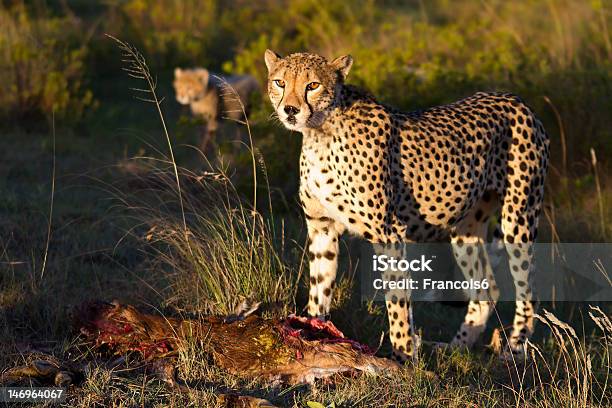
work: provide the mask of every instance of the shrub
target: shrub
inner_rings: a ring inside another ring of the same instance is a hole
[[[117,11],[120,16],[117,29],[132,42],[138,45],[151,60],[154,67],[165,68],[194,63],[201,66],[208,66],[216,48],[224,48],[216,40],[218,5],[216,1],[210,0],[199,1],[195,0],[130,0],[118,5]]]
[[[59,18],[44,16],[34,18],[22,3],[9,8],[0,8],[0,85],[0,115],[13,120],[42,115],[50,117],[53,112],[58,118],[75,121],[81,118],[87,109],[94,104],[92,92],[85,87],[83,81],[84,62],[86,55],[86,46],[76,40],[79,32],[78,22],[64,18]]]

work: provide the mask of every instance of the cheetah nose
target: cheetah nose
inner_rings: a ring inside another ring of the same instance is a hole
[[[285,105],[284,110],[286,114],[290,116],[294,116],[298,114],[299,113],[299,109],[297,107],[290,105]]]

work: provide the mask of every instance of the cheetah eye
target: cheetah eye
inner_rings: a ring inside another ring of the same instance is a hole
[[[274,80],[275,85],[281,88],[284,88],[285,86],[285,81],[281,80]]]
[[[316,82],[312,82],[308,84],[306,88],[308,91],[312,91],[318,89],[320,85],[320,83]]]

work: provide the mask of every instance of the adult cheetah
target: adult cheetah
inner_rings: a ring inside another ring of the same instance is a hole
[[[479,93],[451,104],[416,112],[404,113],[380,103],[366,92],[344,83],[354,60],[348,55],[329,61],[317,54],[297,53],[282,57],[268,49],[264,58],[269,72],[268,93],[279,120],[289,129],[303,134],[300,168],[300,198],[307,221],[310,268],[309,315],[325,318],[329,311],[337,268],[338,236],[347,230],[374,243],[423,242],[450,239],[457,262],[465,276],[485,276],[492,279],[490,262],[484,247],[489,217],[500,213],[503,242],[508,255],[516,292],[516,313],[506,353],[521,354],[534,325],[533,295],[528,280],[533,267],[532,256],[544,191],[544,184],[549,156],[549,141],[541,123],[518,96],[502,93]],[[414,354],[409,318],[409,302],[405,291],[389,291],[385,293],[394,358],[404,362]],[[470,301],[465,319],[451,345],[470,347],[484,328],[496,302],[493,295],[489,301]]]

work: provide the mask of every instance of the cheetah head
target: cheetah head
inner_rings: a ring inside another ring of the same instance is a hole
[[[176,93],[176,99],[180,104],[187,105],[202,98],[206,92],[209,78],[209,71],[203,68],[187,69],[175,68],[173,85]]]
[[[307,53],[299,53],[291,54],[283,58],[271,50],[266,50],[265,55],[265,62],[268,69],[268,95],[281,122],[290,130],[300,131],[311,128],[320,128],[334,107],[338,93],[351,67],[353,61],[351,56],[347,55],[337,58],[330,62],[318,55]]]

